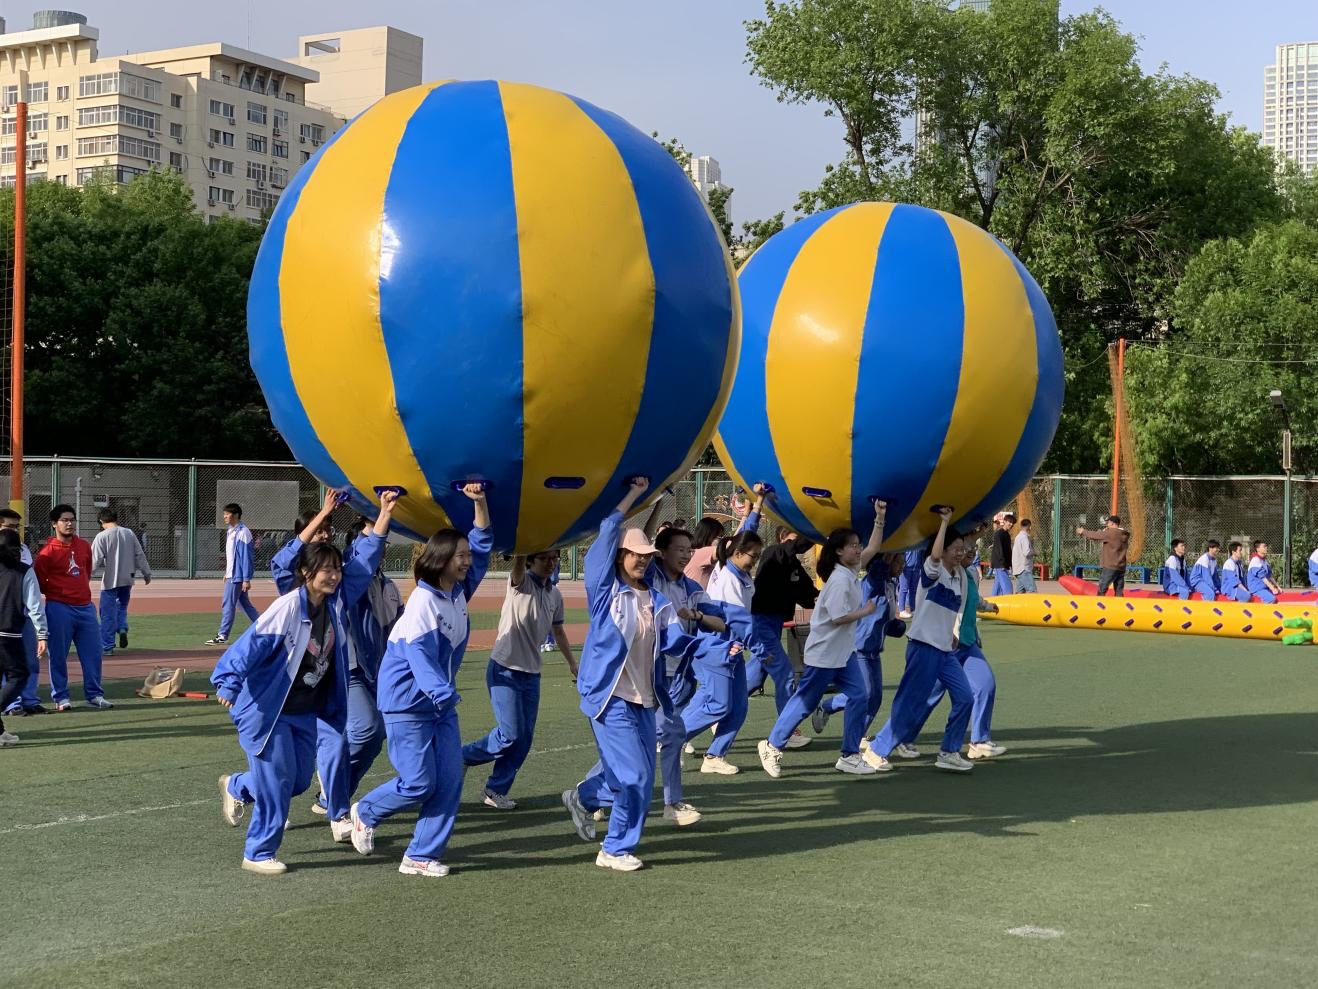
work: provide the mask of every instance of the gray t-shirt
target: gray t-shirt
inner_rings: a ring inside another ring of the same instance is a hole
[[[562,596],[558,588],[547,580],[542,581],[528,571],[519,584],[510,583],[502,609],[496,641],[491,653],[491,658],[506,669],[539,675],[542,667],[541,645],[546,641],[552,627],[564,624],[564,608]]]
[[[106,590],[126,586],[132,586],[134,582],[134,571],[140,572],[143,577],[151,577],[151,570],[140,542],[132,530],[119,526],[113,526],[98,533],[92,542],[93,571],[103,568],[102,589]]]

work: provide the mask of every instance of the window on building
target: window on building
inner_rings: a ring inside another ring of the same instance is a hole
[[[273,120],[274,132],[276,136],[286,133],[288,128],[288,112],[276,107],[273,112]]]
[[[120,154],[144,159],[154,162],[161,162],[161,145],[157,142],[142,139],[125,135],[118,135],[118,149]]]
[[[155,131],[160,129],[160,118],[158,113],[139,109],[131,106],[124,105],[119,107],[119,118],[121,123],[143,129]]]
[[[269,171],[269,175],[270,183],[273,187],[282,188],[287,185],[288,177],[288,170],[282,167],[271,165]]]
[[[113,134],[90,137],[81,137],[76,140],[76,156],[106,155],[115,153],[118,145],[118,136]]]
[[[247,179],[253,181],[265,181],[267,177],[267,168],[266,164],[259,162],[247,161]]]
[[[17,120],[15,116],[10,115],[0,118],[0,135],[9,136],[16,134],[17,130]]]
[[[300,137],[310,141],[319,142],[324,140],[324,129],[322,125],[316,124],[302,123],[299,129]]]
[[[177,109],[182,108],[183,102],[183,98],[182,94],[171,94],[171,108]]]
[[[13,145],[0,147],[0,164],[15,164],[17,160],[17,148]]]
[[[302,159],[303,163],[308,162],[311,156],[311,152],[307,151],[302,151]]]
[[[232,161],[214,157],[210,157],[207,163],[208,170],[217,174],[232,175],[234,172],[234,165]]]
[[[88,181],[94,178],[107,178],[111,181],[122,184],[129,182],[136,177],[147,173],[147,169],[124,165],[101,165],[76,169],[76,180],[78,185],[84,185]]]
[[[231,119],[234,117],[235,109],[233,104],[216,99],[209,100],[209,109],[211,114]]]
[[[169,123],[169,134],[171,138],[179,139],[181,140],[185,135],[185,129],[183,123],[174,122]]]
[[[208,199],[211,205],[220,204],[230,205],[235,203],[235,194],[233,190],[220,187],[211,186],[209,188]]]
[[[69,145],[56,145],[56,161],[68,160],[69,156]]]
[[[289,146],[287,142],[277,140],[272,142],[272,153],[273,157],[285,159],[289,158]]]
[[[27,148],[27,159],[29,164],[36,162],[44,162],[48,160],[48,155],[47,153],[48,147],[45,141],[29,144]]]
[[[5,85],[0,91],[0,105],[7,107],[15,105],[18,101],[18,90],[20,88],[16,85]]]
[[[42,112],[38,113],[33,113],[28,115],[28,129],[29,133],[36,132],[45,132],[49,130],[49,116],[47,112]]]
[[[267,191],[255,189],[248,189],[246,192],[246,205],[251,208],[262,210],[272,209],[278,200],[278,195]]]
[[[55,179],[56,183],[67,187],[67,181],[68,177],[64,174],[58,174]]]
[[[209,142],[214,146],[235,147],[235,136],[233,132],[210,129],[209,134]]]
[[[183,161],[184,157],[181,152],[170,152],[169,157],[169,164],[171,169],[181,174],[183,171]]]
[[[107,125],[118,122],[120,109],[118,105],[105,105],[107,106],[83,107],[78,109],[78,127]]]
[[[158,82],[126,73],[120,73],[120,93],[144,100],[157,103],[161,103],[161,86]]]
[[[80,77],[79,82],[79,97],[85,97],[117,93],[119,89],[119,74],[114,72],[94,74]]]
[[[265,154],[267,150],[267,138],[264,136],[248,132],[247,137],[247,150],[252,152]]]
[[[60,115],[56,117],[56,123],[55,128],[57,131],[68,130],[70,126],[70,116]]]
[[[28,103],[48,103],[49,86],[48,82],[37,82],[28,84]]]
[[[263,104],[248,101],[247,106],[247,119],[249,122],[263,125],[267,123],[267,107]]]
[[[57,101],[67,101],[70,96],[70,87],[66,85],[64,86],[57,86],[56,92],[57,94]]]

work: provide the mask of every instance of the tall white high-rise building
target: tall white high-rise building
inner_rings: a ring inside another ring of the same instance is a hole
[[[715,189],[728,189],[721,179],[721,170],[719,162],[711,156],[704,155],[700,156],[692,156],[687,166],[687,172],[692,182],[703,198],[707,200],[710,192]],[[725,214],[731,218],[730,197],[725,204]]]
[[[1264,116],[1263,143],[1295,162],[1307,174],[1312,174],[1318,167],[1318,42],[1277,45],[1275,52],[1275,63],[1265,68]]]

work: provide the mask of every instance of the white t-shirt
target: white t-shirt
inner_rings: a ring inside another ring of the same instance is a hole
[[[810,630],[804,650],[804,665],[818,668],[839,669],[845,666],[855,648],[855,627],[850,624],[841,625],[833,624],[833,620],[858,610],[864,601],[864,591],[858,575],[846,566],[837,565],[826,582],[817,600],[812,614]]]
[[[532,674],[540,674],[542,666],[542,654],[540,649],[554,625],[562,625],[564,621],[564,606],[561,594],[556,586],[527,572],[520,583],[515,585],[510,580],[491,657],[497,663],[507,669]]]
[[[964,606],[966,573],[960,566],[951,572],[944,568],[941,561],[931,556],[924,561],[917,593],[913,619],[907,633],[908,639],[924,643],[944,652],[952,652],[956,647],[957,636]]]

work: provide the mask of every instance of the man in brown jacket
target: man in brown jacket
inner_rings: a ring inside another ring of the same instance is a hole
[[[1120,527],[1121,518],[1113,514],[1107,518],[1105,527],[1100,530],[1090,530],[1079,527],[1075,528],[1077,535],[1102,544],[1100,555],[1100,563],[1102,570],[1098,586],[1098,596],[1105,596],[1109,586],[1112,586],[1116,597],[1124,597],[1124,578],[1127,565],[1127,549],[1130,536],[1128,532]]]

